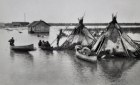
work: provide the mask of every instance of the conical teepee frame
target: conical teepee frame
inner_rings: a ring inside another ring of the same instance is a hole
[[[118,42],[119,40],[119,43],[121,46],[123,50],[122,54],[124,55],[122,56],[133,57],[131,56],[136,57],[138,55],[140,55],[140,49],[138,45],[137,47],[137,43],[136,45],[134,41],[133,43],[133,41],[127,34],[123,33],[122,29],[117,22],[116,18],[117,18],[116,16],[112,16],[112,20],[107,27],[105,33],[101,35],[99,39],[96,44],[97,45],[92,47],[94,48],[93,50],[97,53],[95,54],[100,55],[100,53],[106,50],[107,49],[105,49],[108,43],[110,36],[112,39],[112,37],[118,39],[118,38],[121,39],[114,42]],[[119,33],[118,34],[117,36],[113,36],[112,33],[113,35],[113,32]],[[131,47],[133,50],[132,52],[130,49]],[[113,38],[112,40],[113,43]],[[137,55],[134,54],[136,53]]]
[[[82,18],[77,20],[79,20],[79,23],[77,27],[76,26],[74,30],[72,30],[72,31],[70,35],[69,35],[67,39],[61,46],[62,48],[68,46],[69,46],[75,43],[83,43],[85,41],[88,43],[85,45],[90,45],[96,42],[96,40],[84,25],[83,22],[83,16]],[[74,42],[75,38],[77,38],[77,42]]]

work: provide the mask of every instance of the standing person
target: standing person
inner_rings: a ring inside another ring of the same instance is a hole
[[[61,35],[57,35],[57,46],[59,46],[59,42],[61,37]]]
[[[59,35],[63,36],[67,36],[66,35],[63,31],[64,30],[60,29]]]
[[[59,35],[63,34],[62,29],[60,29]]]
[[[13,38],[9,40],[11,46],[14,46],[14,41],[15,41],[13,37],[11,37]]]

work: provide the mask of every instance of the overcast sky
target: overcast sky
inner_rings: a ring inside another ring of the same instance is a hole
[[[20,21],[24,21],[24,12],[26,16],[26,21],[31,22],[35,20],[43,20],[47,22],[61,23],[65,22],[70,23],[74,23],[78,22],[78,17],[82,17],[84,14],[85,11],[84,23],[93,23],[106,22],[110,22],[112,18],[112,13],[118,13],[117,16],[118,16],[117,18],[118,22],[140,22],[140,0],[0,0],[0,22],[5,22]]]

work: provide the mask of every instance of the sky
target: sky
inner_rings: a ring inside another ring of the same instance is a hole
[[[18,21],[24,21],[24,15],[25,13],[26,21],[28,22],[32,22],[36,20],[43,20],[48,23],[78,23],[78,18],[81,18],[84,14],[85,13],[84,19],[84,23],[107,23],[111,21],[112,19],[112,13],[116,14],[117,12],[117,21],[121,23],[126,22],[124,23],[131,22],[140,22],[140,0],[0,0],[0,22],[11,23],[9,22]]]

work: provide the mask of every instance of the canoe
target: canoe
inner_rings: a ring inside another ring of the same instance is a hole
[[[135,41],[135,45],[136,43],[140,48],[140,41]]]
[[[82,54],[78,51],[76,49],[76,57],[82,60],[84,60],[90,62],[96,62],[97,60],[97,56],[90,56]]]
[[[48,47],[40,46],[38,47],[42,49],[42,50],[53,51],[53,47]]]
[[[18,51],[31,51],[35,50],[34,45],[32,44],[28,45],[20,46],[13,46],[9,47],[13,50]]]

